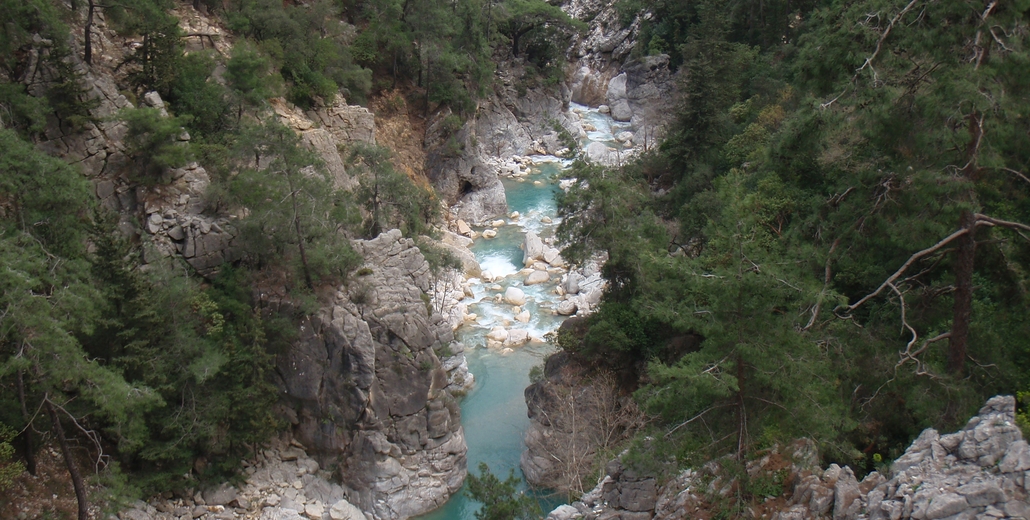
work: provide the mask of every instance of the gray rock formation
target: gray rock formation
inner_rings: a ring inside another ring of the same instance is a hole
[[[427,303],[431,285],[429,266],[413,242],[394,230],[368,241],[354,241],[355,249],[362,254],[371,273],[359,277],[337,295],[332,305],[306,320],[301,336],[290,350],[276,359],[281,386],[294,434],[322,465],[338,465],[341,480],[355,492],[352,502],[379,520],[413,517],[442,505],[460,486],[466,474],[466,450],[458,405],[448,391],[448,375],[440,358],[440,354],[461,355],[462,350],[454,340],[451,328],[439,313],[430,314]]]
[[[617,121],[626,122],[631,121],[633,112],[630,106],[627,91],[627,84],[628,78],[626,73],[622,72],[610,80],[606,94],[606,98],[612,118]]]
[[[991,398],[961,431],[941,436],[933,429],[926,429],[892,466],[889,480],[875,471],[859,482],[850,468],[833,465],[822,471],[816,465],[818,457],[814,444],[809,441],[799,441],[788,447],[785,458],[792,461],[786,481],[794,483],[780,509],[772,514],[773,520],[801,520],[827,518],[838,520],[896,520],[900,519],[937,520],[1028,518],[1030,511],[1029,494],[1030,448],[1015,423],[1015,399],[1009,395]],[[611,464],[598,486],[571,505],[557,509],[548,516],[549,520],[572,519],[654,518],[664,520],[693,518],[711,496],[729,492],[735,483],[720,476],[715,462],[698,471],[688,469],[654,491],[645,477],[626,473],[620,464]],[[748,462],[747,471],[753,477],[778,466],[776,460],[785,460],[774,451],[759,460]]]
[[[524,76],[523,65],[507,63],[497,73],[496,93],[481,102],[475,116],[456,131],[445,123],[451,114],[446,110],[434,116],[427,132],[426,142],[428,175],[439,197],[450,206],[455,217],[477,225],[508,212],[503,186],[498,178],[500,166],[514,156],[537,154],[554,154],[562,147],[552,123],[556,122],[570,128],[573,124],[566,114],[569,92],[562,87],[557,89],[533,88],[520,92],[519,88]]]
[[[291,128],[300,136],[303,143],[321,158],[332,178],[336,187],[344,189],[354,189],[357,185],[359,180],[347,174],[344,161],[339,152],[339,146],[354,143],[375,144],[375,124],[373,114],[365,107],[348,105],[339,94],[333,104],[326,106],[318,106],[306,112],[282,99],[273,100],[272,107],[282,123]]]
[[[652,145],[663,134],[677,103],[676,86],[678,79],[669,69],[668,56],[662,55],[633,59],[630,52],[636,47],[642,21],[650,19],[652,15],[646,12],[628,25],[623,24],[612,0],[567,0],[562,7],[569,15],[590,23],[590,29],[575,40],[569,52],[573,66],[570,81],[571,101],[594,107],[604,104],[615,121],[631,122],[638,135],[637,144]]]
[[[235,486],[225,484],[204,490],[183,492],[169,498],[155,497],[148,502],[138,501],[118,514],[119,520],[216,520],[239,519],[272,520],[372,520],[372,516],[365,514],[347,500],[355,491],[329,481],[330,473],[308,456],[302,445],[297,442],[277,439],[249,460],[243,462],[245,480]]]

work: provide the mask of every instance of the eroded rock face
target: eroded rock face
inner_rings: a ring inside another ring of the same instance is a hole
[[[454,340],[451,328],[439,313],[429,314],[428,295],[431,289],[429,266],[413,242],[394,230],[368,241],[354,241],[355,248],[362,254],[371,273],[360,276],[339,292],[332,304],[302,325],[302,335],[290,350],[277,358],[277,369],[295,436],[323,466],[336,465],[343,483],[355,491],[353,503],[378,519],[409,518],[440,506],[459,488],[466,474],[466,449],[458,405],[447,389],[449,376],[439,355],[447,354],[446,362],[453,365],[464,350]]]
[[[348,501],[353,491],[329,480],[332,475],[308,456],[303,446],[295,440],[283,438],[273,440],[270,445],[254,454],[250,459],[242,462],[244,480],[235,485],[223,484],[203,490],[182,490],[167,498],[156,496],[146,502],[138,501],[116,515],[119,520],[180,520],[185,518],[203,520],[247,519],[264,520],[372,520],[371,516],[364,513]]]
[[[447,120],[453,121],[453,115],[447,110],[434,116],[426,136],[427,173],[437,193],[451,208],[455,218],[479,225],[508,212],[503,186],[497,174],[512,157],[539,154],[554,154],[562,148],[554,122],[571,129],[572,123],[566,113],[570,93],[566,87],[519,89],[524,77],[523,65],[508,63],[499,68],[494,94],[481,102],[475,116],[458,129],[448,127]]]
[[[578,36],[570,50],[570,61],[574,63],[570,77],[571,101],[593,107],[604,105],[615,121],[631,122],[637,131],[647,135],[648,144],[657,140],[670,120],[677,102],[676,89],[678,75],[669,69],[669,56],[663,55],[632,58],[631,53],[637,45],[642,22],[653,16],[646,12],[628,24],[623,24],[612,0],[568,0],[562,7],[569,15],[590,23],[590,30]]]
[[[889,479],[874,471],[859,482],[850,468],[833,465],[823,471],[817,467],[818,454],[813,443],[802,440],[789,445],[782,456],[775,451],[747,464],[747,471],[753,478],[758,473],[783,466],[777,460],[790,460],[789,481],[794,482],[780,510],[772,513],[773,520],[799,520],[829,518],[836,520],[939,519],[958,520],[988,518],[1029,518],[1028,492],[1030,464],[1030,447],[1015,424],[1015,399],[1010,396],[998,396],[989,400],[961,431],[941,436],[933,429],[926,429],[892,466]],[[736,483],[718,475],[715,462],[697,471],[688,469],[652,493],[643,476],[634,475],[627,480],[621,464],[610,464],[606,475],[598,486],[573,504],[574,512],[567,507],[553,511],[547,519],[575,518],[635,518],[639,515],[664,520],[692,518],[705,504],[709,495],[727,493]]]

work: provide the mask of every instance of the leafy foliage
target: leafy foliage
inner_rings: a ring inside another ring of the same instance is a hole
[[[256,164],[250,164],[232,179],[230,189],[235,202],[248,209],[250,213],[240,224],[240,238],[249,264],[257,268],[273,265],[293,267],[308,288],[314,288],[315,282],[325,283],[341,280],[360,263],[360,259],[349,243],[344,231],[359,218],[350,194],[335,186],[315,155],[300,145],[299,138],[293,131],[273,120],[247,129],[238,146],[238,153],[244,158],[255,158]]]
[[[483,507],[475,513],[476,520],[521,520],[540,517],[540,508],[537,502],[518,489],[520,481],[514,474],[514,470],[510,471],[508,478],[502,481],[491,473],[486,463],[481,462],[479,468],[480,476],[470,474],[467,478],[467,493],[472,499],[482,503]]]
[[[1025,349],[1012,339],[1026,333],[1026,317],[1002,310],[1025,305],[1030,245],[1016,233],[1028,222],[1027,135],[1018,129],[1030,100],[1026,85],[1027,14],[1021,6],[990,6],[986,12],[960,3],[914,5],[907,2],[773,2],[758,11],[755,3],[667,2],[623,2],[624,22],[643,11],[641,52],[665,52],[688,76],[683,103],[661,149],[616,172],[580,164],[574,174],[579,180],[561,200],[563,255],[580,262],[596,250],[609,253],[604,273],[611,286],[577,353],[599,363],[621,352],[621,366],[648,363],[637,397],[664,421],[664,448],[678,453],[745,453],[773,439],[805,435],[819,440],[831,460],[873,466],[860,450],[896,456],[922,427],[952,428],[988,396],[1026,388]],[[676,349],[675,342],[686,334],[702,338],[698,348]]]
[[[349,157],[361,173],[360,187],[357,192],[357,198],[363,203],[368,215],[363,226],[366,237],[373,238],[386,229],[398,228],[407,236],[415,236],[430,233],[431,226],[439,217],[440,208],[435,196],[428,187],[416,185],[407,175],[396,170],[390,161],[390,150],[381,147],[356,144]]]
[[[175,117],[164,117],[157,108],[144,107],[124,110],[119,115],[128,125],[125,141],[129,153],[137,168],[136,181],[149,185],[169,181],[167,169],[184,166],[190,159],[189,143],[182,140],[184,119]]]

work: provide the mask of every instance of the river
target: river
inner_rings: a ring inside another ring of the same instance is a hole
[[[470,371],[475,377],[475,386],[461,402],[462,421],[468,447],[468,467],[473,474],[478,474],[478,465],[484,461],[493,473],[503,480],[511,470],[522,480],[519,459],[524,448],[523,435],[529,423],[523,391],[530,384],[529,373],[532,367],[543,364],[544,359],[553,349],[542,337],[559,326],[563,318],[554,314],[551,309],[560,299],[555,290],[562,276],[553,273],[549,282],[528,287],[523,285],[523,244],[526,232],[533,231],[546,240],[553,235],[558,222],[555,195],[558,190],[558,182],[569,162],[550,156],[533,156],[529,174],[519,179],[502,178],[510,212],[519,212],[518,219],[504,218],[505,225],[489,228],[498,231],[495,238],[477,238],[471,249],[483,269],[496,277],[492,283],[471,279],[474,296],[469,299],[469,312],[477,315],[476,321],[459,329],[456,334],[467,345],[466,356]],[[614,136],[630,127],[587,107],[574,105],[570,108],[580,115],[587,128],[586,137],[580,139],[581,147],[597,141],[619,149]],[[441,508],[419,518],[423,520],[472,520],[481,505],[467,497],[464,488]],[[487,346],[486,334],[496,326],[527,330],[533,339],[525,346],[508,349]],[[514,320],[513,306],[495,300],[508,286],[524,290],[527,301],[521,308],[530,312],[530,321],[522,324]],[[545,512],[563,502],[543,496],[540,503]]]

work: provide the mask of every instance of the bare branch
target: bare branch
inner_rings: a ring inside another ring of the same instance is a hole
[[[1030,183],[1030,178],[1029,178],[1025,175],[1019,171],[1010,168],[1004,167],[1000,169],[1002,169],[1011,173],[1012,173],[1024,181],[1028,183]]]
[[[871,299],[877,296],[894,283],[899,278],[918,260],[936,252],[951,242],[969,232],[969,230],[964,228],[956,231],[932,246],[914,254],[893,274],[874,291],[853,304],[845,308],[849,312],[853,311]]]
[[[706,409],[694,416],[679,424],[670,430],[665,434],[665,438],[669,438],[670,435],[680,428],[689,424],[699,419],[704,416],[708,412],[719,408],[723,408],[730,405],[721,405],[717,406],[712,406]]]
[[[852,82],[856,81],[859,75],[864,69],[868,67],[872,70],[872,63],[881,51],[883,44],[890,34],[893,28],[901,19],[907,13],[920,1],[918,0],[911,0],[910,3],[891,19],[887,27],[881,35],[877,42],[875,50],[856,71],[852,79]],[[874,83],[878,80],[874,69],[873,76]]]
[[[924,341],[920,347],[915,352],[911,352],[910,348],[913,342],[909,342],[909,347],[903,352],[901,352],[901,358],[895,367],[895,369],[899,368],[909,361],[915,362],[918,366],[922,366],[924,364],[916,357],[925,352],[929,345],[951,337],[951,332],[946,332]]]
[[[827,259],[825,263],[824,285],[820,293],[812,312],[811,318],[802,330],[805,331],[810,329],[814,324],[819,313],[832,277],[831,263],[834,253],[840,242],[840,238],[837,238],[832,244],[827,254]],[[843,194],[846,195],[851,188]]]
[[[998,219],[978,213],[973,214],[977,224],[977,225],[998,226],[1005,227],[1010,229],[1026,231],[1030,232],[1030,225]]]

